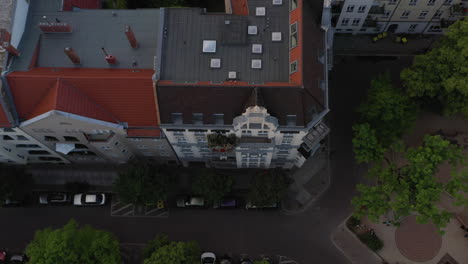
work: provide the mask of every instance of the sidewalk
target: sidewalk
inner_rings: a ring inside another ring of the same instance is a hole
[[[282,212],[289,215],[304,212],[309,207],[328,189],[330,182],[329,154],[328,150],[322,151],[324,150],[319,149],[316,154],[305,162],[302,167],[296,170],[292,177],[294,181],[290,187],[286,198],[282,203]]]
[[[384,263],[382,259],[375,253],[368,249],[346,226],[344,221],[332,234],[331,240],[334,245],[346,256],[351,263],[362,264],[380,264]]]
[[[334,55],[365,56],[408,56],[422,54],[433,48],[438,39],[442,36],[438,35],[404,35],[408,39],[407,43],[403,44],[395,42],[396,37],[403,35],[397,34],[388,33],[388,36],[374,43],[371,38],[375,36],[374,34],[364,35],[338,34],[334,34],[334,45],[333,49]]]

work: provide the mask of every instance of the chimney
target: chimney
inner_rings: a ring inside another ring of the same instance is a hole
[[[126,26],[125,31],[125,33],[130,44],[132,48],[137,48],[138,46],[138,44],[134,34],[130,26]]]
[[[100,48],[102,49],[105,55],[105,58],[108,64],[116,64],[117,62],[116,57],[110,54],[108,54],[104,47]]]
[[[70,47],[66,47],[64,50],[64,51],[68,57],[69,57],[73,64],[80,64],[80,59],[73,49]]]
[[[72,28],[71,28],[70,24],[61,22],[53,23],[45,22],[41,22],[39,23],[39,27],[43,33],[68,33],[72,32]]]
[[[11,34],[5,29],[0,29],[0,46],[9,52],[11,55],[18,56],[20,55],[20,52],[10,43],[11,39]]]

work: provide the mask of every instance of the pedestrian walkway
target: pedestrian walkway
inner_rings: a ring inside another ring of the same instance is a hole
[[[398,43],[394,40],[400,35],[389,33],[386,37],[373,42],[372,38],[376,35],[363,35],[341,34],[334,34],[334,44],[333,51],[335,55],[366,56],[392,56],[413,55],[422,54],[433,48],[435,44],[440,37],[439,35],[405,35],[408,41],[408,42],[404,44]]]
[[[327,149],[324,148],[317,151],[317,153],[306,161],[301,168],[294,172],[294,173],[291,177],[294,181],[290,186],[287,194],[287,198],[282,202],[282,211],[286,214],[296,214],[304,211],[312,205],[328,188],[330,184],[329,154]]]
[[[370,250],[346,227],[345,223],[343,223],[333,232],[331,240],[335,245],[348,259],[351,263],[360,264],[379,264],[384,263],[382,259],[376,254]]]

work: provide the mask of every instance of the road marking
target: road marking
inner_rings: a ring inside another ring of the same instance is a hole
[[[112,210],[112,214],[117,214],[117,213],[126,209],[133,206],[133,204],[128,204],[116,210]]]

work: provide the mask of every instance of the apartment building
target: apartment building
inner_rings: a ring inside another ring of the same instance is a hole
[[[466,16],[468,11],[468,1],[464,0],[332,0],[328,7],[324,8],[324,12],[330,12],[332,25],[336,33],[369,34],[387,32],[414,34],[438,34],[443,33],[445,29],[456,21]]]
[[[325,33],[318,28],[311,28],[307,37],[303,35],[302,0],[282,1],[245,0],[232,2],[232,14],[209,14],[200,9],[166,9],[161,55],[155,76],[159,101],[161,121],[160,125],[183,165],[200,163],[207,166],[225,168],[262,168],[279,167],[286,168],[299,167],[319,149],[330,129],[321,121],[328,111],[326,67]],[[235,140],[227,145],[209,141],[211,137]],[[307,66],[302,60],[308,57]]]
[[[179,162],[185,166],[197,164],[204,166],[223,168],[242,168],[299,167],[320,149],[329,130],[323,120],[328,112],[327,43],[326,32],[316,25],[303,25],[303,0],[256,0],[226,1],[226,13],[210,13],[200,8],[172,8],[125,10],[110,10],[78,8],[72,4],[80,1],[43,0],[30,2],[27,22],[16,52],[11,52],[2,76],[3,88],[0,102],[12,129],[21,132],[43,149],[28,153],[37,158],[25,157],[26,163],[35,160],[58,163],[124,163],[133,158],[149,159],[158,162]],[[308,26],[308,34],[303,34],[304,26]]]
[[[40,161],[54,163],[124,163],[135,157],[162,162],[176,161],[175,155],[159,127],[154,84],[152,80],[160,10],[131,10],[73,9],[70,1],[45,0],[29,2],[28,12],[22,12],[29,17],[15,54],[9,51],[9,58],[2,75],[3,91],[1,99],[4,111],[8,113],[9,121],[14,127],[2,131],[11,133],[2,137],[22,149],[29,147],[27,157],[21,152],[20,156],[25,157],[26,163]],[[25,137],[36,142],[17,142]],[[6,32],[14,37],[18,32],[11,28],[12,32]],[[13,135],[11,129],[24,136]],[[18,163],[18,159],[14,160],[10,154],[9,159]],[[5,145],[8,150],[13,149]]]

